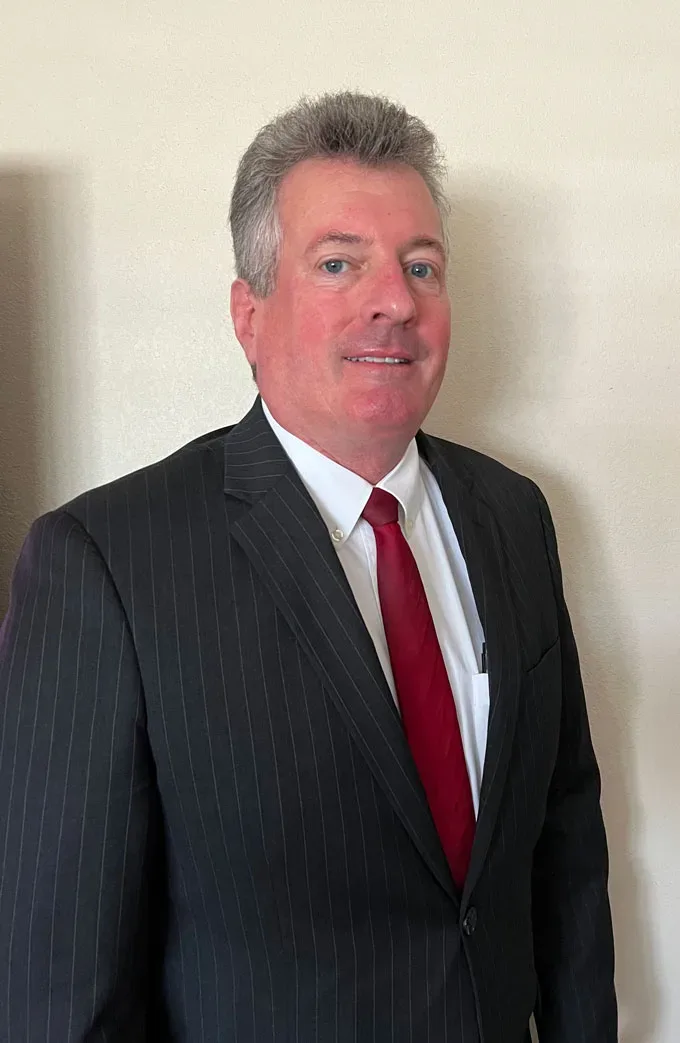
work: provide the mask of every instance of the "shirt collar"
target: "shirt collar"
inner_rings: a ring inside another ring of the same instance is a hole
[[[342,545],[352,533],[366,505],[373,487],[362,477],[332,460],[282,427],[274,418],[263,400],[263,411],[273,431],[292,463],[316,505],[335,544]],[[412,439],[397,466],[378,483],[378,487],[390,492],[400,503],[400,516],[407,535],[410,535],[422,503],[424,489],[420,468],[421,464],[415,439]]]

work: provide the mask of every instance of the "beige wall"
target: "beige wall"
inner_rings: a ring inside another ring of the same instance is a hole
[[[224,224],[236,160],[258,124],[303,93],[346,86],[383,91],[429,120],[449,152],[454,218],[456,319],[451,369],[430,428],[488,451],[538,479],[553,506],[604,778],[604,803],[610,837],[623,1043],[676,1043],[680,1038],[680,813],[677,802],[680,779],[680,412],[680,9],[676,0],[515,0],[316,3],[310,0],[191,1],[23,0],[0,18],[0,605],[17,542],[31,516],[83,489],[165,454],[202,431],[238,419],[252,399],[252,385],[226,319],[231,264]]]

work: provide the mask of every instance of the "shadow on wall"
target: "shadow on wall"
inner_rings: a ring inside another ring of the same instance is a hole
[[[451,291],[453,318],[451,361],[444,385],[426,426],[428,430],[487,452],[537,481],[549,501],[558,534],[566,591],[583,667],[593,736],[603,778],[603,802],[610,852],[610,890],[615,932],[621,1043],[652,1043],[655,1038],[659,998],[644,886],[635,848],[642,829],[640,806],[633,788],[630,754],[637,740],[631,729],[639,697],[623,613],[618,601],[606,544],[597,541],[597,530],[578,491],[545,471],[545,446],[533,456],[525,451],[532,434],[519,428],[521,415],[539,417],[544,432],[565,391],[558,386],[573,353],[574,277],[568,270],[559,222],[564,200],[539,198],[525,186],[504,182],[480,184],[474,181],[453,187]],[[607,644],[596,641],[590,621],[607,620]]]
[[[7,608],[11,575],[20,545],[33,518],[56,503],[68,488],[68,470],[80,452],[75,439],[75,407],[86,343],[74,321],[81,306],[83,283],[74,292],[75,268],[83,244],[76,242],[80,229],[77,217],[82,211],[78,180],[71,171],[48,169],[27,161],[0,167],[0,621]]]
[[[41,175],[28,168],[0,169],[0,369],[2,376],[0,383],[0,619],[4,615],[8,600],[10,576],[18,549],[29,524],[38,512],[41,495],[39,436],[40,411],[38,398],[40,359],[41,296],[44,284],[44,273],[41,269],[39,245],[45,220],[44,195],[40,190]]]

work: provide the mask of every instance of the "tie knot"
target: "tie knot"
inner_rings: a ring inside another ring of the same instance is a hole
[[[391,493],[379,488],[374,488],[361,516],[374,528],[397,522],[399,505],[397,500]]]

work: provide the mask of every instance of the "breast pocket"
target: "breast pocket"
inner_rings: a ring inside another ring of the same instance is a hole
[[[559,635],[540,656],[536,662],[530,667],[526,669],[525,674],[526,678],[538,675],[538,672],[547,665],[553,662],[560,648]]]
[[[560,643],[558,639],[542,655],[532,668],[524,673],[520,695],[520,708],[516,736],[516,740],[522,747],[527,765],[531,770],[533,783],[539,792],[548,785],[555,761],[560,730],[562,695],[562,684]]]

